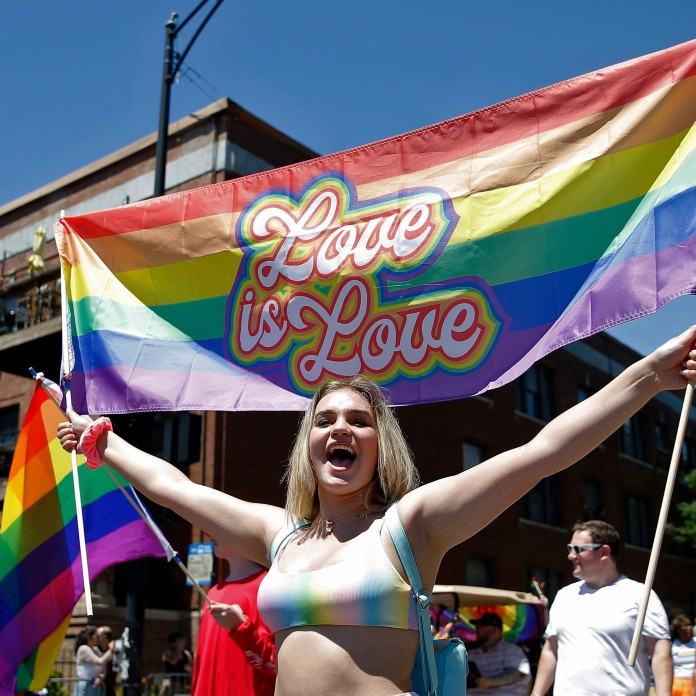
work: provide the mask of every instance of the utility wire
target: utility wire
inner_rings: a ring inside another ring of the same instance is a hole
[[[188,64],[179,69],[178,76],[187,80],[197,88],[210,99],[214,101],[224,96],[225,96],[219,89],[204,77],[196,70]],[[207,86],[210,90],[206,89]]]

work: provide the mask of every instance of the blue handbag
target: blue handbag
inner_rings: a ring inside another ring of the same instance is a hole
[[[412,675],[412,688],[420,696],[465,696],[468,670],[468,657],[464,643],[459,638],[433,639],[430,621],[430,595],[424,590],[411,548],[397,512],[397,507],[394,503],[387,511],[385,516],[389,532],[407,576],[417,603],[419,623],[420,649],[417,653]]]

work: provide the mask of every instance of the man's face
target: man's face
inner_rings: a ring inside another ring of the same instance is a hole
[[[111,637],[106,631],[98,630],[96,634],[97,640],[98,645],[104,647],[108,647]]]
[[[595,548],[588,548],[580,549],[579,552],[572,550],[568,553],[568,559],[571,563],[573,567],[572,573],[575,578],[591,583],[594,579],[598,578],[603,568],[601,561],[603,554],[604,547]],[[594,544],[591,533],[587,531],[576,531],[573,535],[570,544],[573,546],[581,546]]]
[[[499,642],[502,636],[502,632],[497,627],[488,625],[478,625],[476,629],[477,635],[477,639],[483,644],[491,646]]]

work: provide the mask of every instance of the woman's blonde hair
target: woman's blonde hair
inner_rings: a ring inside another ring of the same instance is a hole
[[[344,379],[334,379],[324,382],[314,395],[301,420],[284,477],[287,482],[286,511],[291,519],[304,519],[313,520],[319,512],[317,482],[312,465],[309,447],[309,439],[318,403],[328,394],[343,390],[352,390],[364,398],[372,408],[378,439],[378,458],[375,476],[366,492],[364,503],[368,509],[383,507],[401,497],[419,485],[419,476],[410,451],[396,417],[383,392],[377,384],[362,375]]]

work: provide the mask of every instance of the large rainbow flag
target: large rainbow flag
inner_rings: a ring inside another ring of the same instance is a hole
[[[615,325],[651,313],[675,297],[696,291],[696,40],[663,51],[590,73],[449,121],[352,150],[223,183],[105,211],[62,219],[55,225],[71,312],[70,351],[75,408],[96,413],[181,409],[254,410],[302,408],[318,384],[327,377],[364,373],[388,388],[395,405],[466,397],[509,382],[551,350]]]
[[[38,382],[18,438],[9,476],[0,530],[0,696],[14,693],[15,681],[17,690],[40,689],[45,685],[66,631],[74,606],[84,591],[78,537],[70,455],[63,451],[56,436],[57,424],[66,418]],[[105,470],[90,471],[82,464],[78,466],[90,579],[114,564],[146,556],[165,556],[165,548]],[[122,483],[134,495],[127,483]]]

